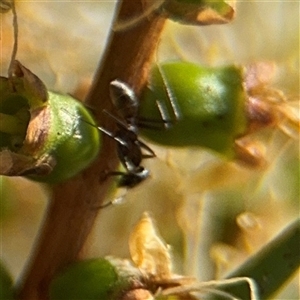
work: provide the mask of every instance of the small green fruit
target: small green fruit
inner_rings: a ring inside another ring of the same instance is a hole
[[[17,61],[14,61],[10,78],[0,77],[0,158],[1,162],[0,169],[0,174],[10,176],[27,176],[32,179],[44,182],[53,183],[63,181],[77,174],[89,165],[96,157],[101,146],[101,135],[92,116],[84,105],[70,96],[49,92],[41,80],[27,68]]]
[[[96,157],[101,146],[101,135],[92,116],[84,105],[70,96],[57,94],[49,91],[48,105],[39,112],[35,122],[31,119],[28,129],[26,139],[22,151],[24,153],[29,154],[37,158],[48,156],[54,160],[54,165],[52,170],[46,175],[31,175],[29,178],[50,183],[65,180],[75,175],[88,166]],[[40,140],[37,144],[37,136]]]
[[[72,299],[81,300],[104,300],[121,299],[121,294],[130,289],[130,287],[137,284],[138,278],[137,271],[125,260],[110,258],[98,258],[77,262],[72,265],[54,279],[50,285],[50,300],[68,300]]]
[[[235,157],[234,148],[234,141],[240,136],[245,133],[247,125],[247,120],[245,112],[246,94],[243,85],[243,72],[241,68],[234,66],[229,66],[214,68],[201,66],[196,64],[185,62],[170,62],[154,67],[151,73],[149,84],[145,89],[142,95],[139,113],[139,119],[144,120],[154,120],[161,124],[166,115],[170,124],[170,129],[162,129],[156,130],[148,128],[141,128],[141,134],[152,141],[160,144],[179,147],[188,146],[199,146],[208,148],[220,153],[230,158]],[[158,106],[165,107],[164,112],[165,116],[163,118],[160,109],[159,111]]]

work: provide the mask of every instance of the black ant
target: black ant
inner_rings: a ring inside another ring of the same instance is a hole
[[[138,109],[138,100],[132,89],[128,87],[125,83],[119,80],[115,80],[110,83],[110,94],[113,103],[126,122],[123,122],[108,111],[104,110],[105,113],[115,120],[118,127],[118,130],[113,134],[106,131],[104,132],[117,141],[118,145],[117,149],[119,158],[122,164],[125,168],[127,172],[110,172],[110,175],[122,175],[119,185],[124,186],[133,187],[148,177],[149,171],[143,168],[140,164],[143,158],[150,158],[155,157],[154,151],[139,139],[137,134],[138,130],[136,121]],[[148,153],[146,154],[142,153],[143,148]]]
[[[99,130],[116,141],[118,143],[117,148],[118,157],[125,170],[123,171],[107,171],[105,176],[120,176],[120,180],[117,182],[119,187],[133,188],[150,176],[150,172],[141,165],[142,160],[146,158],[152,158],[156,156],[153,150],[138,138],[138,127],[157,129],[162,129],[161,124],[163,122],[164,128],[168,128],[168,124],[174,122],[165,120],[164,115],[165,108],[157,101],[157,108],[161,111],[162,119],[157,120],[149,119],[139,119],[138,117],[139,101],[134,91],[127,84],[120,80],[117,79],[110,82],[110,97],[113,104],[117,111],[119,116],[116,116],[106,110],[102,111],[114,120],[117,126],[116,132],[111,132],[100,126],[96,126]],[[123,196],[100,206],[100,208],[104,208],[112,204]]]
[[[119,80],[115,80],[110,83],[110,93],[111,99],[115,107],[125,122],[123,122],[120,118],[115,116],[106,110],[103,111],[116,122],[118,129],[114,134],[101,127],[97,128],[113,139],[118,143],[117,148],[118,156],[125,170],[126,171],[109,171],[106,176],[121,176],[117,186],[131,188],[137,185],[143,181],[149,176],[150,172],[141,165],[142,160],[146,158],[151,158],[156,156],[153,150],[139,139],[138,138],[138,124],[137,120],[138,106],[138,100],[133,90],[125,83]],[[113,203],[111,201],[101,206],[103,208],[108,206]]]

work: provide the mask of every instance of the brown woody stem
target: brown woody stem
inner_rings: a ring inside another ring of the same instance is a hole
[[[98,158],[88,169],[69,181],[55,186],[53,190],[53,195],[46,213],[45,220],[42,226],[35,250],[24,277],[20,284],[20,288],[18,293],[19,299],[42,300],[48,299],[48,287],[53,276],[67,265],[79,258],[81,250],[91,230],[99,211],[97,208],[104,202],[106,193],[112,180],[99,181],[101,172],[114,169],[119,164],[115,149],[115,142],[104,136],[102,149]],[[146,81],[148,72],[166,19],[153,12],[135,26],[116,32],[112,31],[110,37],[105,54],[96,74],[93,84],[86,102],[88,106],[92,106],[96,111],[96,116],[100,124],[109,130],[115,127],[113,123],[101,113],[103,109],[112,109],[109,97],[109,84],[111,80],[118,78],[128,83],[139,94]],[[144,12],[143,0],[124,0],[119,2],[116,20],[122,20],[138,16]]]

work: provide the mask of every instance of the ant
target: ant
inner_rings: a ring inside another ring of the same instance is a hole
[[[122,116],[125,122],[123,122],[108,111],[104,110],[105,113],[115,120],[118,127],[118,130],[113,134],[106,131],[104,132],[118,142],[118,146],[117,149],[119,158],[122,164],[125,168],[127,172],[110,172],[109,175],[121,175],[122,177],[119,185],[124,186],[133,187],[145,179],[149,176],[149,171],[140,165],[143,158],[151,158],[156,156],[153,150],[140,140],[138,138],[137,114],[138,112],[138,100],[133,90],[125,83],[119,80],[115,80],[110,83],[110,95],[113,103]],[[142,153],[143,148],[148,153],[146,154]]]
[[[156,156],[153,150],[139,139],[138,138],[138,123],[137,119],[138,107],[138,100],[133,90],[127,85],[127,84],[117,79],[110,83],[110,93],[111,99],[120,116],[125,120],[123,121],[106,110],[103,111],[116,122],[118,129],[114,134],[99,126],[98,129],[113,139],[118,143],[117,148],[117,152],[121,163],[125,169],[125,171],[111,171],[107,172],[107,176],[121,176],[117,186],[122,187],[126,187],[131,188],[137,185],[149,177],[150,172],[141,165],[142,160],[146,158],[152,158]],[[107,207],[114,202],[110,201],[99,208]]]

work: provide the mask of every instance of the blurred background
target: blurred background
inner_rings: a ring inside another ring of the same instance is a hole
[[[86,257],[109,255],[129,257],[128,238],[131,229],[144,211],[149,211],[155,220],[162,236],[173,249],[175,271],[204,280],[221,277],[256,251],[299,214],[299,143],[298,134],[289,134],[279,128],[270,128],[252,137],[264,143],[267,165],[262,169],[250,169],[236,163],[225,161],[214,153],[200,148],[173,149],[149,144],[158,157],[142,163],[151,171],[151,179],[126,193],[126,203],[101,210],[101,219],[96,225],[84,250]],[[157,52],[157,61],[180,59],[211,66],[230,64],[244,65],[259,61],[276,62],[277,72],[272,85],[284,92],[293,113],[299,118],[299,2],[279,1],[273,2],[255,1],[237,2],[236,18],[231,24],[207,26],[199,28],[168,22]],[[46,1],[16,1],[19,24],[19,47],[17,59],[45,82],[48,88],[59,92],[75,94],[80,98],[84,97],[104,49],[115,6],[115,1]],[[0,177],[0,196],[1,256],[15,278],[19,277],[31,253],[51,192],[47,186],[20,178]],[[12,22],[11,13],[1,14],[1,76],[6,76],[13,43]],[[295,279],[279,298],[284,299],[298,299],[298,287]]]

